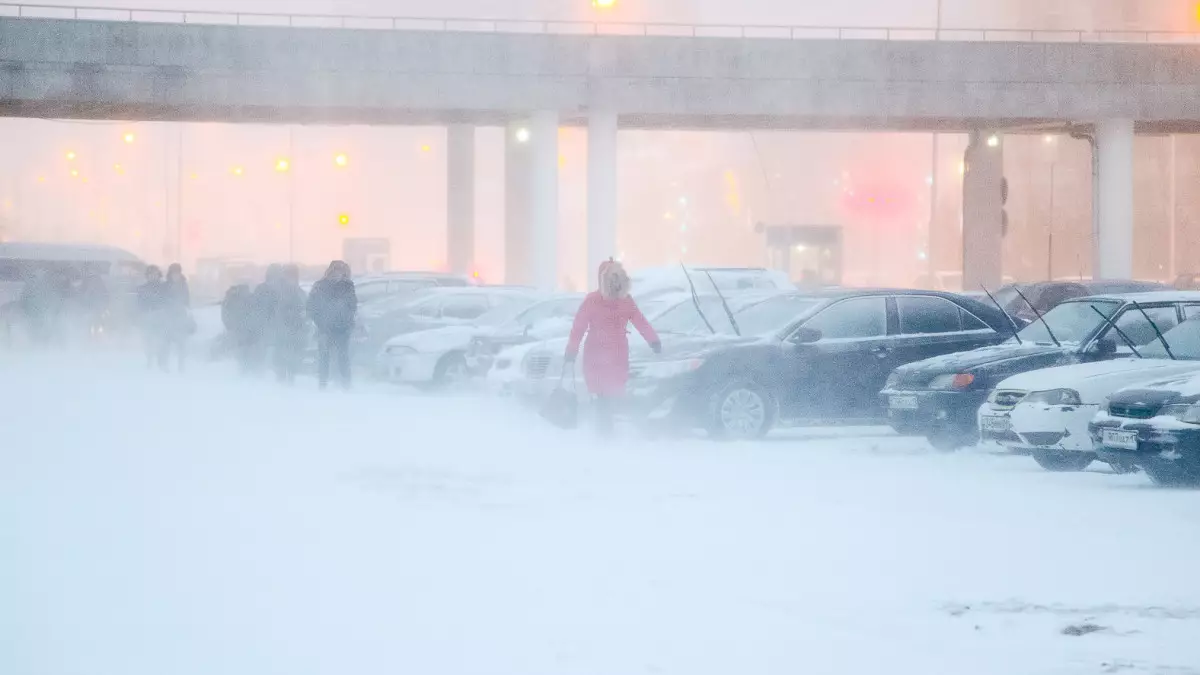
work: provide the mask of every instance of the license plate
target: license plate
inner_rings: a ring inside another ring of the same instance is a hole
[[[889,408],[899,410],[914,410],[918,409],[918,401],[916,396],[906,395],[891,395],[889,399]]]
[[[1137,432],[1105,429],[1107,430],[1102,430],[1102,441],[1105,446],[1121,449],[1130,450],[1136,450],[1138,437]]]
[[[1012,425],[1011,421],[1008,417],[985,415],[980,419],[981,429],[984,431],[999,433],[1004,433],[1009,431]]]

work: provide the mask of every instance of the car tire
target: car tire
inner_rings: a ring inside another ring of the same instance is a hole
[[[708,408],[706,428],[711,437],[728,440],[741,440],[761,438],[774,426],[778,416],[778,403],[768,390],[754,381],[741,380],[730,383],[720,388],[710,399]]]
[[[942,452],[954,452],[978,444],[978,436],[971,431],[951,428],[945,428],[930,432],[926,439],[935,450]]]
[[[1073,452],[1042,450],[1032,452],[1033,459],[1044,469],[1054,472],[1074,472],[1083,471],[1097,458],[1094,452]]]
[[[467,370],[465,356],[462,352],[450,352],[440,359],[434,370],[431,388],[442,388],[462,382],[467,379]]]
[[[1195,487],[1200,486],[1200,477],[1181,468],[1166,467],[1161,465],[1149,465],[1142,468],[1154,484],[1163,487],[1174,488]]]

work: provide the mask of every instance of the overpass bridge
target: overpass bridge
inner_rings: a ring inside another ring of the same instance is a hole
[[[557,126],[586,125],[589,131],[589,263],[607,258],[615,252],[617,130],[621,128],[912,130],[973,132],[964,191],[966,281],[999,281],[1001,145],[983,143],[994,131],[1071,128],[1092,138],[1096,152],[1096,266],[1101,277],[1129,277],[1132,272],[1133,188],[1132,148],[1134,132],[1190,132],[1200,127],[1200,49],[1189,35],[1159,35],[1165,42],[1109,43],[1101,36],[1010,33],[973,40],[947,32],[879,28],[880,33],[816,35],[789,28],[774,37],[743,26],[731,36],[657,35],[646,27],[637,35],[552,30],[551,24],[534,22],[529,32],[441,24],[341,27],[310,26],[306,17],[284,17],[286,25],[270,25],[270,15],[234,15],[233,26],[206,14],[181,13],[171,21],[132,10],[63,10],[70,18],[31,17],[27,8],[0,5],[0,30],[0,116],[333,124],[443,124],[450,127],[450,259],[456,267],[470,263],[473,217],[473,125],[508,125],[508,269],[533,269],[531,283],[554,286],[557,215]]]

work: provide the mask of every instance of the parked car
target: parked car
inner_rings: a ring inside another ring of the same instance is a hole
[[[540,322],[572,317],[582,301],[582,296],[577,294],[556,297],[529,304],[518,302],[504,304],[463,325],[455,325],[399,335],[387,341],[378,356],[377,374],[393,382],[437,386],[465,379],[476,372],[472,368],[479,361],[468,362],[468,353],[471,347],[491,334],[512,335],[528,335]]]
[[[1159,486],[1200,486],[1200,375],[1191,374],[1129,387],[1113,392],[1089,425],[1089,431],[1100,461],[1135,466],[1141,469]]]
[[[398,335],[448,326],[467,325],[489,311],[504,306],[527,305],[541,298],[536,291],[525,289],[482,287],[442,287],[418,291],[412,294],[377,300],[360,307],[353,348],[356,363],[370,367],[386,341]]]
[[[584,294],[567,294],[545,300],[530,307],[510,321],[487,330],[475,331],[466,350],[465,359],[468,372],[474,376],[486,375],[498,354],[516,345],[542,341],[568,335],[575,315],[584,298]]]
[[[634,297],[641,302],[656,296],[667,295],[690,294],[693,287],[698,294],[712,294],[716,292],[727,294],[750,291],[795,291],[796,287],[784,272],[759,268],[689,267],[685,270],[681,267],[665,267],[636,270],[630,275]]]
[[[1109,295],[1148,292],[1169,289],[1165,285],[1155,282],[1123,280],[1091,280],[1070,279],[1027,283],[1020,283],[1002,287],[995,294],[999,302],[1010,315],[1027,323],[1034,321],[1038,312],[1044,314],[1057,305],[1069,299],[1098,295]],[[1031,310],[1029,302],[1034,306]]]
[[[1006,448],[1021,454],[1030,454],[1043,468],[1053,471],[1081,471],[1098,458],[1087,427],[1108,396],[1116,390],[1138,383],[1191,373],[1200,373],[1200,319],[1184,320],[1188,312],[1195,314],[1200,307],[1169,305],[1146,307],[1146,313],[1163,334],[1161,342],[1148,321],[1149,343],[1137,346],[1140,356],[1057,367],[1020,374],[1001,381],[979,413],[979,426],[989,435],[994,434]],[[1134,343],[1147,336],[1147,331],[1124,331]],[[1127,315],[1135,324],[1141,313],[1134,312]],[[1115,469],[1125,470],[1130,467],[1119,465]]]
[[[882,421],[886,409],[879,404],[878,394],[890,372],[899,365],[938,354],[946,354],[1001,342],[1009,322],[999,310],[958,295],[933,290],[841,290],[776,297],[748,306],[737,315],[738,334],[699,336],[666,342],[662,359],[643,358],[634,363],[629,390],[634,408],[649,412],[647,417],[677,427],[705,429],[712,437],[751,438],[765,434],[776,424]]]
[[[1151,293],[1097,296],[1067,301],[1057,306],[1002,344],[966,352],[914,362],[897,369],[888,379],[882,395],[889,408],[889,421],[897,432],[908,435],[925,435],[935,447],[949,450],[976,443],[979,438],[977,411],[998,383],[1017,374],[1055,366],[1112,359],[1131,352],[1120,350],[1120,337],[1110,332],[1104,317],[1097,313],[1097,308],[1124,330],[1133,331],[1142,345],[1155,336],[1135,306],[1158,307],[1169,305],[1195,305],[1200,299],[1196,293],[1167,291]],[[1012,439],[1005,428],[985,433],[985,439],[1004,441]],[[998,399],[1004,406],[1017,403],[1008,399]],[[1185,309],[1185,317],[1195,310]]]
[[[677,293],[666,295],[655,295],[648,299],[638,301],[639,308],[662,338],[710,330],[723,334],[734,334],[734,330],[724,310],[724,303],[728,303],[732,312],[739,311],[749,304],[777,295],[777,291],[753,291],[720,296],[714,294],[693,296],[688,293]],[[497,354],[488,376],[491,387],[499,392],[536,399],[540,399],[553,389],[563,374],[563,358],[570,327],[568,324],[559,336],[508,348]],[[631,340],[631,349],[637,349],[637,340]]]

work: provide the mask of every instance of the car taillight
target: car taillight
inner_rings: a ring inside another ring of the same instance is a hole
[[[966,389],[975,381],[975,375],[968,373],[960,373],[954,375],[951,384],[953,389]]]

